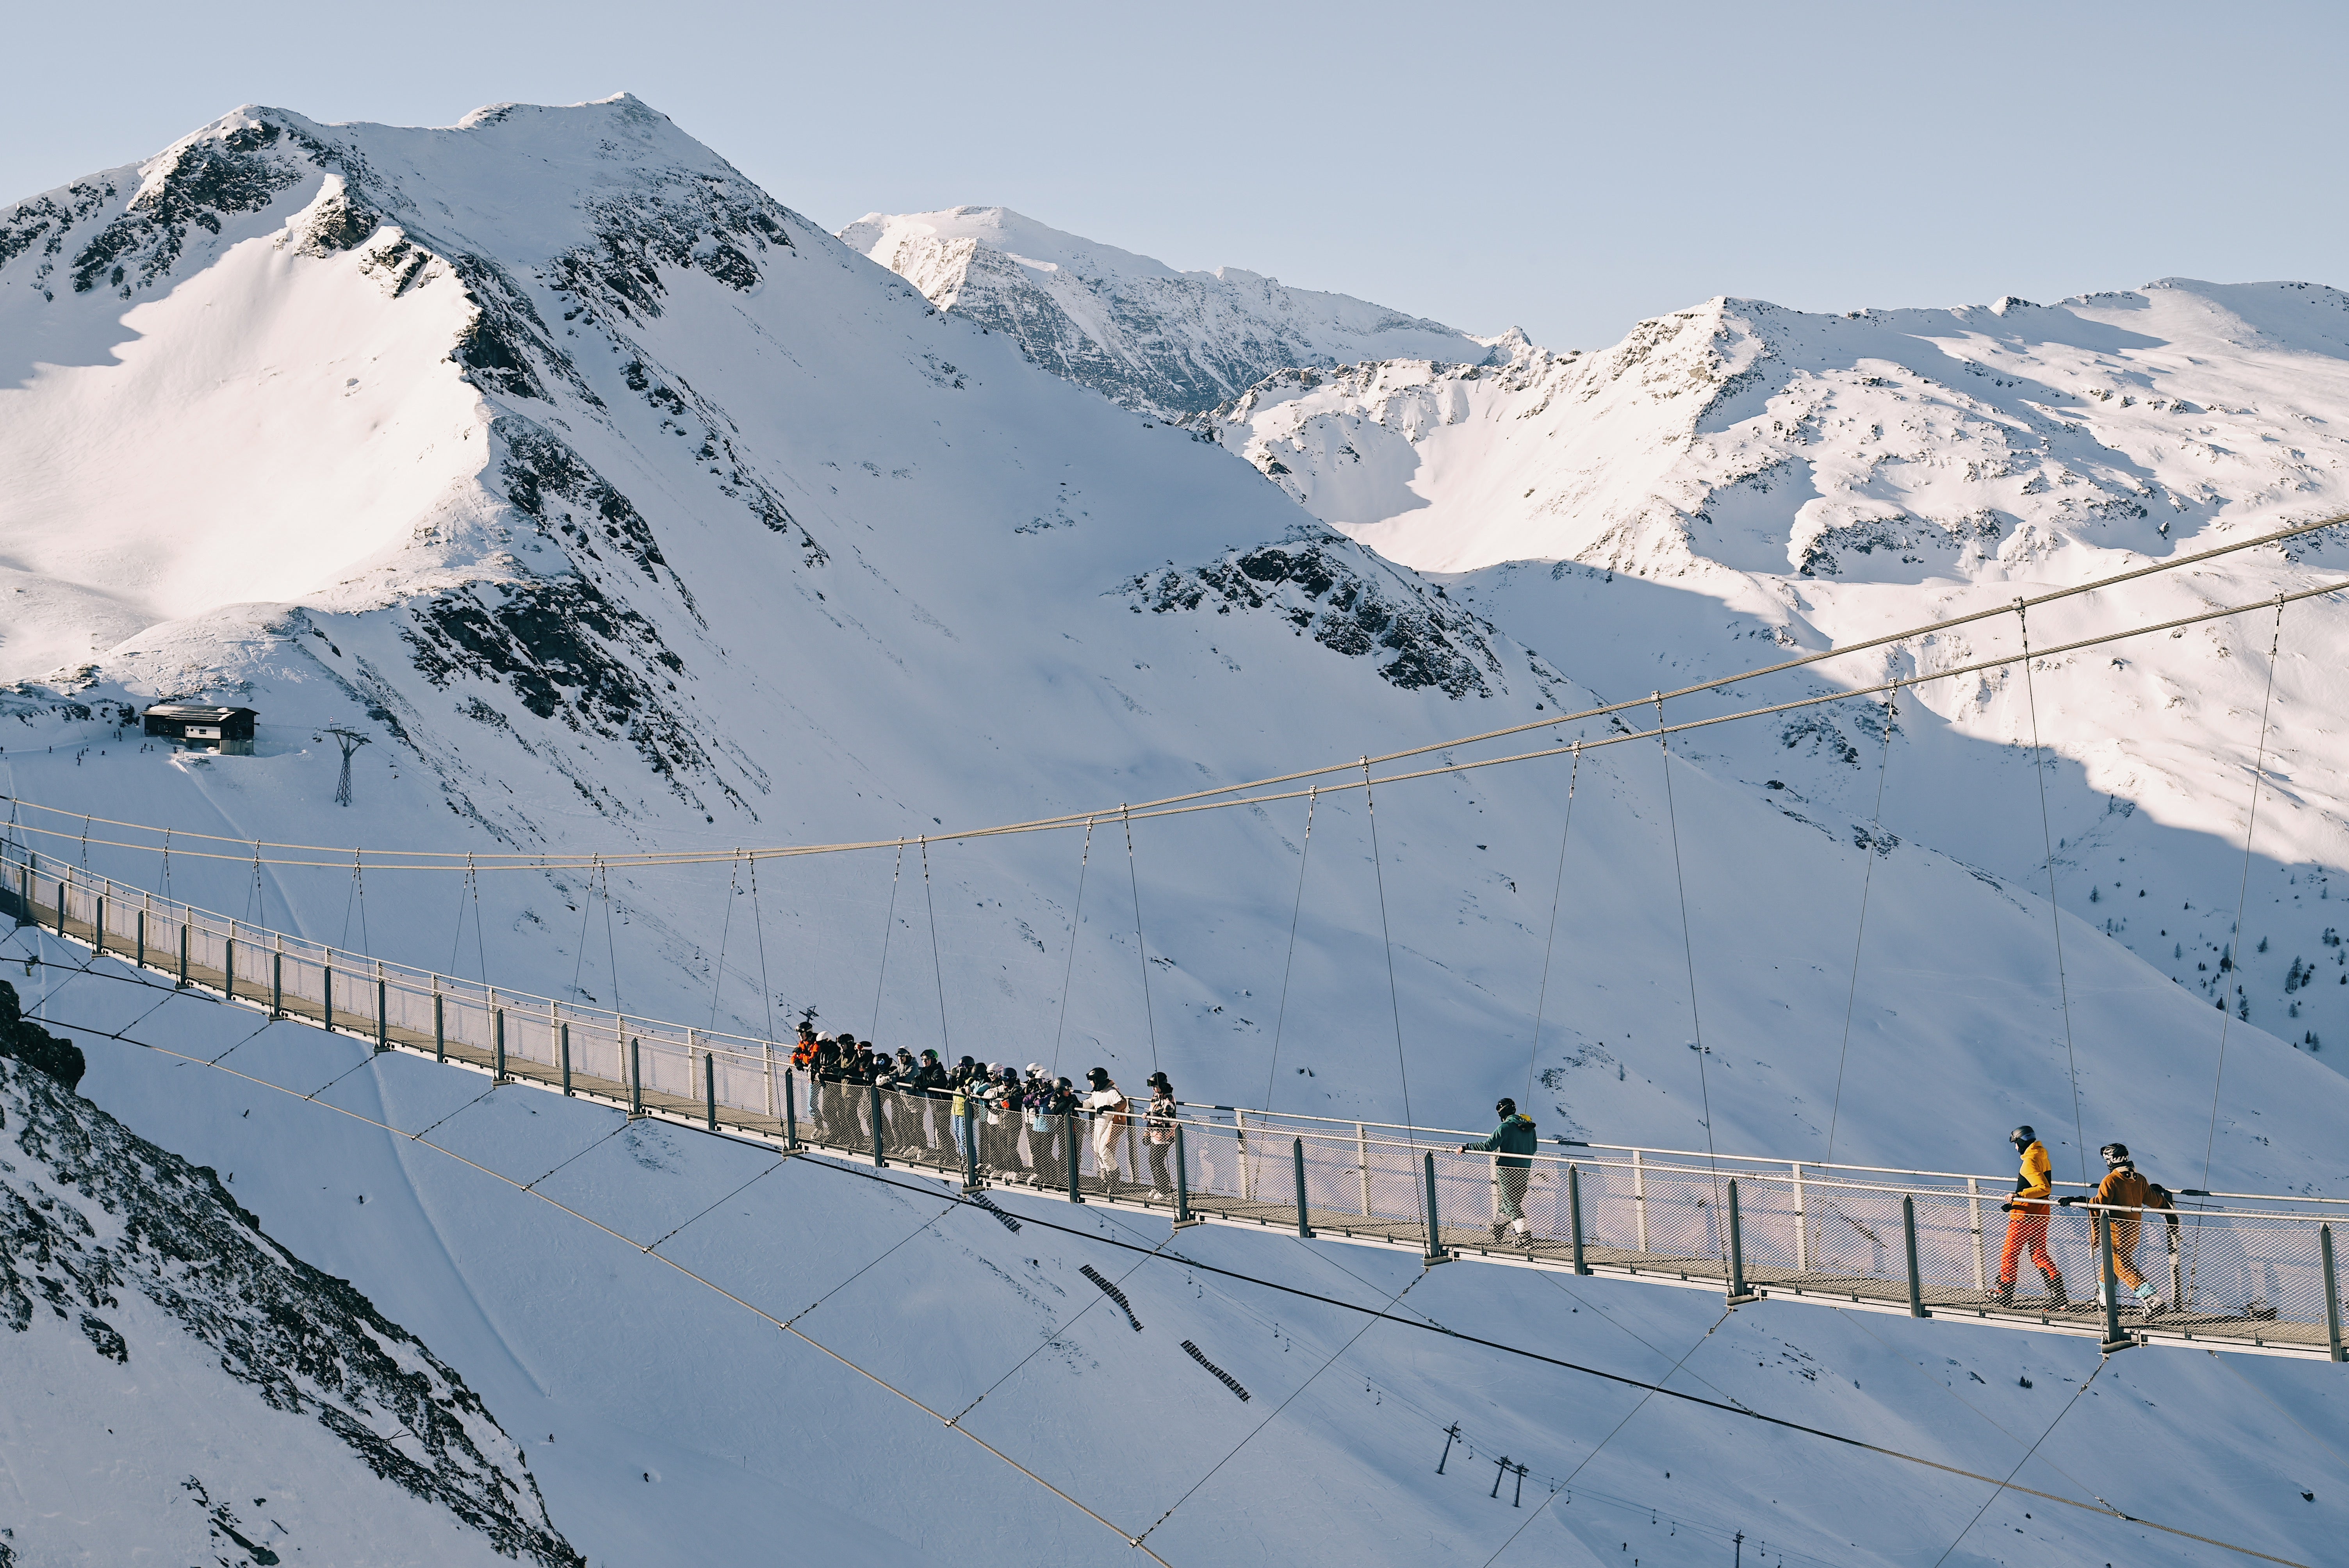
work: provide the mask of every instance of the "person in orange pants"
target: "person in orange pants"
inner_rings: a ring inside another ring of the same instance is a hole
[[[2052,1169],[2049,1155],[2029,1125],[2015,1128],[2009,1137],[2021,1160],[2014,1198],[2002,1206],[2011,1218],[2002,1257],[1996,1305],[2013,1306],[2018,1264],[2026,1248],[2045,1284],[2044,1305],[2060,1310],[2069,1305],[2062,1278],[2046,1243],[2052,1189]]]

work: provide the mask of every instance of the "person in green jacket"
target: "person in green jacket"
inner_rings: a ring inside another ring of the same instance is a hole
[[[1494,1240],[1500,1240],[1505,1231],[1513,1229],[1519,1238],[1530,1238],[1522,1205],[1532,1169],[1528,1156],[1536,1151],[1537,1142],[1534,1120],[1519,1113],[1513,1099],[1505,1097],[1496,1102],[1495,1110],[1502,1119],[1493,1133],[1480,1142],[1461,1146],[1461,1152],[1495,1153],[1498,1214],[1489,1224]]]

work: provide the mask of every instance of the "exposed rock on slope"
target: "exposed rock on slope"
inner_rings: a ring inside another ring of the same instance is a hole
[[[316,1271],[269,1239],[212,1171],[190,1166],[23,1062],[0,1059],[0,1328],[5,1328],[0,1429],[18,1488],[106,1463],[118,1478],[113,1496],[75,1491],[35,1499],[37,1515],[13,1520],[16,1548],[40,1561],[115,1546],[117,1561],[206,1547],[224,1562],[278,1563],[298,1546],[328,1559],[364,1524],[393,1534],[367,1543],[378,1553],[407,1535],[410,1551],[467,1560],[502,1557],[562,1568],[585,1563],[554,1530],[519,1449],[456,1373],[347,1283]],[[223,1426],[239,1434],[228,1450],[214,1441]],[[15,992],[0,983],[0,1006],[16,1011]],[[269,1513],[302,1522],[271,1531]]]
[[[842,231],[840,238],[912,282],[938,308],[1011,336],[1037,364],[1140,411],[1171,418],[1203,412],[1276,370],[1409,355],[1473,362],[1485,357],[1486,345],[1454,329],[1350,296],[1295,288],[1241,268],[1181,273],[1153,259],[1051,229],[1008,209],[966,207],[920,214],[869,215]]]

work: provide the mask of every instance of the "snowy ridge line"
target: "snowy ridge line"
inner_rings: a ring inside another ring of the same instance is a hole
[[[809,1142],[819,1086],[789,1064],[790,1047],[781,1042],[629,1015],[449,976],[340,949],[170,900],[61,862],[45,868],[38,855],[0,839],[0,913],[191,990],[386,1048],[409,1049],[516,1079],[535,1075],[569,1092],[649,1114],[677,1115],[700,1126],[740,1125],[771,1137],[796,1135]],[[1191,1137],[1231,1145],[1237,1160],[1266,1163],[1287,1155],[1276,1143],[1304,1140],[1315,1158],[1353,1150],[1363,1166],[1373,1150],[1398,1168],[1427,1151],[1447,1158],[1474,1131],[1246,1111],[1237,1123],[1187,1116],[1178,1119]],[[1810,1190],[1957,1202],[1996,1199],[2004,1176],[1839,1165],[1768,1156],[1719,1156],[1727,1176]],[[1559,1181],[1568,1169],[1669,1180],[1707,1173],[1714,1168],[1676,1162],[1710,1158],[1701,1151],[1587,1143],[1629,1159],[1537,1151],[1523,1158]],[[2265,1222],[2318,1217],[2292,1212],[2299,1203],[2349,1202],[2292,1194],[2210,1194],[2189,1189],[2184,1195],[2239,1198],[2282,1210],[2197,1210],[2206,1217]],[[1894,1177],[1869,1182],[1805,1174],[1832,1169]],[[1269,1114],[1318,1127],[1267,1126],[1247,1119]],[[1184,1101],[1186,1109],[1226,1109]]]
[[[389,1027],[380,1013],[372,1035],[217,970],[180,975],[138,959],[184,990],[490,1075],[792,1152],[813,1146],[936,1173],[972,1190],[989,1184],[1066,1191],[1070,1201],[1184,1220],[1214,1220],[1413,1253],[1431,1264],[1458,1258],[1723,1293],[1734,1303],[1778,1299],[2096,1338],[2109,1350],[2149,1344],[2346,1361],[2329,1226],[2304,1215],[2184,1212],[2117,1213],[2115,1222],[2137,1233],[2115,1247],[2126,1265],[2150,1222],[2168,1261],[2168,1295],[2124,1326],[2119,1301],[2019,1300],[1991,1288],[1997,1191],[1818,1182],[1800,1171],[1730,1173],[1725,1204],[1712,1170],[1533,1156],[1521,1175],[1489,1155],[1317,1135],[1270,1153],[1234,1128],[1178,1119],[1154,1151],[1152,1185],[1141,1183],[1142,1119],[1061,1123],[1065,1166],[1032,1147],[1023,1173],[1018,1124],[990,1134],[984,1173],[950,1132],[947,1100],[816,1080],[787,1065],[778,1075],[771,1046],[719,1096],[720,1053],[687,1034],[701,1072],[699,1095],[646,1087],[640,1037],[629,1037],[619,1079],[577,1068],[566,1033],[559,1063],[512,1051],[502,1009],[494,1049]],[[2071,1278],[2101,1276],[2096,1221],[2064,1207],[2047,1239]],[[69,901],[61,937],[92,951],[96,926],[69,914],[76,885],[60,878],[47,884]],[[23,902],[0,881],[0,913]],[[1492,1223],[1462,1222],[1463,1213],[1495,1214]]]
[[[249,847],[252,854],[180,850],[191,857],[339,870],[369,852],[415,863],[376,862],[378,870],[540,870],[720,863],[862,851],[1066,829],[1114,818],[1128,820],[1302,798],[1305,790],[1198,806],[1219,796],[1400,760],[1609,715],[1735,685],[2033,608],[2348,523],[2347,512],[2184,556],[2173,557],[2116,574],[1689,686],[1426,745],[1143,802],[934,834],[812,845],[564,855],[515,851],[409,850],[316,845],[217,835],[93,816],[15,796],[0,796],[15,806],[154,835],[155,843],[129,843],[12,822],[14,829],[112,847],[161,853],[163,835]],[[1643,732],[1623,734],[1581,743],[1589,748],[1868,695],[2015,663],[2019,654],[1897,680]],[[2349,589],[2345,581],[2215,611],[2115,632],[2035,651],[2034,659]],[[1548,755],[1532,752],[1377,778],[1367,784],[1398,782]],[[260,856],[264,848],[334,854],[331,861]],[[1319,786],[1328,792],[1366,786],[1348,782]]]

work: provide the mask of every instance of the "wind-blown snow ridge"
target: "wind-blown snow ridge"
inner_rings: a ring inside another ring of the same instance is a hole
[[[1150,258],[1053,229],[1004,207],[960,207],[920,214],[869,214],[840,232],[842,240],[914,283],[936,307],[1012,336],[1034,362],[1135,409],[1170,418],[1204,412],[1268,374],[1294,366],[1327,366],[1361,359],[1417,355],[1464,360],[1484,358],[1489,346],[1452,328],[1343,294],[1293,288],[1243,268],[1183,273]]]

